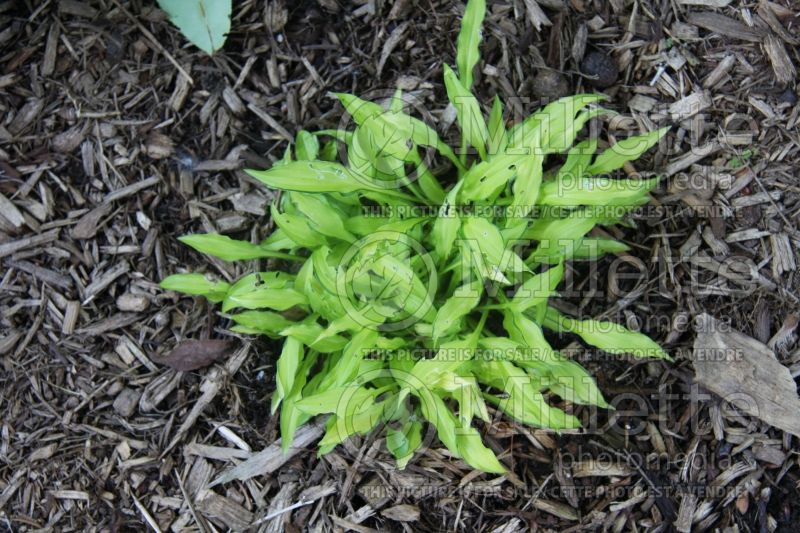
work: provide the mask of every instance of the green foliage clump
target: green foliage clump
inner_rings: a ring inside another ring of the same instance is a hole
[[[229,261],[276,257],[292,269],[252,273],[231,284],[209,280],[197,274],[176,274],[164,280],[161,287],[207,297],[235,322],[234,331],[283,339],[271,411],[280,410],[281,442],[288,447],[297,428],[316,415],[327,415],[327,430],[319,446],[324,454],[353,435],[369,433],[383,423],[388,448],[403,468],[422,445],[424,424],[429,422],[450,454],[485,472],[504,472],[504,467],[481,439],[473,419],[491,422],[487,403],[520,423],[557,430],[580,427],[576,417],[548,403],[545,395],[554,394],[572,403],[608,407],[587,370],[549,346],[543,330],[575,334],[590,345],[607,352],[646,357],[668,357],[650,338],[611,322],[568,318],[548,304],[564,275],[565,261],[590,259],[628,249],[621,242],[588,234],[595,226],[619,223],[631,208],[647,203],[657,179],[617,179],[608,175],[651,148],[665,133],[665,129],[625,139],[597,154],[598,139],[575,140],[589,120],[608,112],[597,105],[604,97],[587,93],[557,100],[507,130],[500,100],[496,97],[487,121],[471,88],[485,6],[483,0],[469,0],[458,41],[457,71],[444,66],[444,81],[466,145],[472,146],[477,157],[456,154],[429,125],[405,112],[399,90],[386,108],[348,94],[338,94],[355,127],[298,135],[294,148],[269,170],[247,172],[270,188],[284,191],[270,212],[276,228],[264,242],[253,244],[214,234],[183,236],[182,241],[200,251]],[[434,172],[429,154],[437,153],[447,170]]]

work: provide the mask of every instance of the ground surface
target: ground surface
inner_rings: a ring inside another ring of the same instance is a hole
[[[800,290],[797,273],[800,147],[796,85],[798,4],[789,2],[569,0],[490,2],[478,85],[484,103],[499,92],[515,117],[538,107],[539,97],[593,88],[579,66],[592,51],[610,54],[619,73],[605,71],[609,106],[633,119],[612,124],[608,133],[620,136],[655,125],[673,124],[662,151],[636,164],[667,176],[647,217],[616,233],[634,249],[620,258],[574,269],[576,280],[597,284],[591,297],[565,298],[561,305],[588,316],[607,316],[652,334],[675,356],[675,364],[583,357],[607,398],[617,398],[618,418],[607,431],[559,435],[498,420],[486,437],[511,471],[506,477],[481,475],[445,455],[435,441],[403,472],[396,471],[381,441],[370,437],[318,459],[310,438],[305,449],[287,459],[269,450],[277,439],[276,420],[267,411],[274,369],[273,345],[243,338],[225,361],[195,372],[178,372],[157,362],[182,339],[221,338],[228,323],[202,301],[165,294],[156,287],[160,279],[179,270],[206,271],[231,279],[256,266],[209,262],[177,243],[176,235],[213,230],[255,240],[269,232],[264,209],[272,195],[239,170],[270,165],[298,129],[334,126],[340,113],[329,91],[382,95],[399,85],[423,102],[442,133],[447,130],[440,62],[452,62],[461,4],[443,1],[351,2],[235,2],[232,32],[223,51],[210,59],[188,44],[150,2],[0,1],[0,531],[259,530],[534,530],[799,531],[797,438],[730,408],[695,382],[690,353],[696,337],[686,319],[705,311],[769,346],[794,377],[800,373],[800,352],[794,338]],[[257,469],[223,473],[265,448]]]

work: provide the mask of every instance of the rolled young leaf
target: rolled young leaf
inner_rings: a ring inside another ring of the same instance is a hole
[[[296,375],[302,359],[302,343],[297,339],[290,336],[284,342],[281,354],[276,364],[277,386],[272,398],[271,413],[274,414],[281,402],[293,389]]]
[[[319,140],[316,136],[304,130],[300,130],[296,135],[295,144],[295,150],[297,159],[300,160],[312,161],[317,159],[320,151]]]
[[[473,83],[473,71],[480,58],[479,46],[482,35],[481,28],[486,10],[485,0],[468,0],[462,20],[461,27],[457,40],[456,64],[458,69],[460,79],[463,85],[467,90],[471,90]]]
[[[507,133],[503,119],[503,108],[502,103],[499,97],[495,96],[488,123],[488,144],[487,148],[489,157],[501,154],[506,148],[508,142]]]
[[[444,64],[444,81],[448,97],[451,103],[455,108],[462,135],[478,152],[482,160],[487,160],[486,144],[488,137],[488,130],[480,109],[478,101],[461,83],[458,78],[449,66]]]
[[[435,219],[431,236],[437,255],[441,263],[445,262],[451,254],[461,223],[460,216],[458,210],[457,198],[463,181],[459,181],[448,193],[436,219]]]
[[[399,429],[390,428],[387,430],[386,443],[387,448],[397,460],[397,468],[403,470],[422,444],[422,424],[415,420],[409,420]]]

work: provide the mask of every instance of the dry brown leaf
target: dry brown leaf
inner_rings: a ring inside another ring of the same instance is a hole
[[[800,436],[800,422],[797,417],[800,405],[795,383],[789,369],[778,361],[774,354],[767,346],[735,330],[728,330],[723,324],[706,313],[697,318],[698,333],[694,345],[693,356],[696,376],[695,381],[724,399],[735,403],[736,407],[744,412],[793,435]]]
[[[234,341],[230,340],[224,340],[211,339],[207,340],[191,340],[182,342],[172,350],[169,354],[162,358],[153,359],[158,363],[168,366],[179,371],[190,371],[205,367],[217,361],[222,359],[232,353]]]

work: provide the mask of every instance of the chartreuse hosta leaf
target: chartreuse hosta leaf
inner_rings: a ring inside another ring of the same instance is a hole
[[[483,326],[479,326],[469,337],[456,339],[442,344],[438,348],[434,357],[417,361],[410,370],[409,386],[415,394],[419,394],[421,385],[429,389],[438,389],[451,392],[465,384],[470,376],[465,376],[456,373],[459,368],[474,357],[478,344],[478,337]]]
[[[460,81],[451,68],[444,64],[444,79],[448,97],[456,110],[458,121],[461,127],[462,135],[478,152],[482,160],[487,160],[486,144],[488,137],[488,130],[480,109],[478,101]]]
[[[361,402],[355,400],[348,392],[354,388],[350,386],[338,403],[337,408],[333,415],[329,418],[326,432],[319,444],[321,454],[325,453],[348,438],[355,435],[365,435],[378,425],[384,417],[384,413],[388,405],[392,404],[392,399],[377,401],[373,398],[368,398]]]
[[[302,343],[294,337],[288,336],[284,344],[282,351],[276,365],[276,390],[272,398],[272,403],[271,410],[274,414],[281,402],[292,391],[296,375],[302,359]]]
[[[505,313],[504,326],[512,339],[522,345],[522,357],[514,362],[519,366],[534,371],[544,379],[548,389],[562,398],[575,403],[608,407],[593,378],[578,364],[562,356],[553,350],[545,338],[540,325],[518,311],[509,310]]]
[[[608,253],[622,253],[630,250],[630,247],[624,243],[617,241],[613,239],[597,237],[584,237],[581,241],[578,247],[575,248],[572,259],[577,260],[594,260],[599,258]]]
[[[624,163],[638,158],[659,141],[666,133],[669,129],[665,127],[642,135],[635,136],[619,141],[597,156],[595,160],[587,169],[587,173],[591,175],[608,173],[622,167]]]
[[[482,276],[489,280],[498,281],[504,284],[511,283],[503,273],[521,274],[529,269],[515,252],[508,249],[500,229],[483,217],[468,217],[462,227],[464,237],[474,253],[473,260],[477,261]]]
[[[509,150],[517,154],[548,153],[561,152],[569,147],[565,141],[567,135],[565,132],[571,127],[577,113],[587,106],[598,102],[606,98],[604,95],[580,94],[559,99],[549,104],[509,130]]]
[[[452,149],[441,140],[435,130],[420,120],[401,112],[390,112],[373,103],[365,101],[355,96],[342,93],[338,93],[337,95],[347,111],[351,114],[356,122],[360,125],[372,117],[376,117],[380,122],[381,126],[389,130],[396,130],[415,145],[433,147],[457,166],[460,164]]]
[[[499,154],[491,159],[473,166],[466,174],[460,183],[463,183],[461,198],[466,201],[474,201],[488,199],[500,189],[504,188],[517,172],[517,165],[525,159],[525,155],[515,154]]]
[[[309,382],[308,375],[310,370],[315,364],[317,360],[317,352],[308,350],[295,376],[291,391],[286,396],[281,404],[280,421],[280,427],[282,438],[282,449],[286,452],[291,446],[296,429],[308,420],[312,416],[300,410],[299,404],[304,394],[310,395],[316,392],[321,375],[317,374]]]
[[[488,153],[493,156],[502,153],[505,149],[508,142],[507,132],[503,120],[503,108],[502,103],[499,97],[495,96],[488,122]]]
[[[433,325],[432,337],[434,341],[442,337],[460,330],[459,323],[461,320],[477,307],[482,295],[482,284],[476,281],[474,281],[457,289],[454,293],[438,310]]]
[[[592,138],[580,142],[576,144],[568,150],[567,157],[564,163],[558,170],[558,177],[562,180],[570,178],[575,179],[582,177],[586,174],[586,170],[595,154],[598,142],[596,138]]]
[[[632,331],[618,324],[609,321],[587,320],[578,320],[563,316],[551,307],[548,307],[543,323],[544,326],[554,330],[574,333],[581,337],[587,343],[609,353],[616,354],[628,354],[638,357],[668,358],[669,357],[663,349],[651,339],[642,333]]]
[[[314,135],[304,130],[302,130],[297,133],[295,143],[295,151],[297,159],[300,160],[312,161],[318,158],[320,151],[319,139]]]
[[[320,234],[347,242],[353,242],[357,238],[344,228],[343,214],[330,205],[322,196],[305,193],[299,193],[295,192],[290,195],[292,203],[297,206],[298,210],[309,223],[311,228]]]
[[[280,272],[271,272],[267,273],[256,273],[245,276],[230,287],[223,301],[222,308],[224,312],[234,308],[254,309],[267,308],[279,311],[284,311],[295,306],[305,306],[308,302],[307,297],[292,287],[294,277]]]
[[[323,245],[327,242],[325,236],[314,230],[311,225],[310,221],[302,216],[286,213],[282,213],[273,205],[271,211],[272,219],[275,223],[293,243],[294,247],[315,247]]]
[[[623,243],[612,239],[596,237],[583,237],[572,241],[560,239],[548,241],[546,245],[540,245],[529,257],[526,263],[531,264],[535,263],[552,265],[567,260],[579,261],[596,260],[609,253],[620,253],[628,251],[630,247]]]
[[[480,250],[492,265],[500,265],[502,261],[505,250],[505,243],[499,228],[487,219],[473,216],[466,219],[462,227],[465,238],[476,242]]]
[[[540,378],[527,372],[511,361],[500,359],[495,360],[476,360],[473,367],[475,374],[485,383],[501,392],[502,396],[487,394],[487,399],[508,415],[514,419],[527,424],[555,429],[570,429],[581,426],[576,418],[555,407],[550,406],[539,391],[542,387]],[[499,349],[500,354],[505,353],[509,350],[504,347]]]
[[[473,467],[488,473],[504,474],[506,471],[505,467],[501,464],[492,450],[484,445],[480,433],[474,428],[470,426],[466,427],[459,427],[456,434],[456,442],[459,453],[463,459]]]
[[[224,299],[229,289],[230,285],[226,282],[209,280],[205,275],[194,273],[188,274],[175,274],[167,277],[159,284],[163,289],[206,297],[210,302],[219,303]]]
[[[199,252],[214,256],[227,261],[232,261],[253,259],[273,257],[287,259],[298,259],[294,256],[265,249],[257,245],[244,241],[235,240],[223,235],[213,234],[196,234],[179,237],[180,241],[190,246]]]
[[[544,307],[557,286],[563,278],[564,272],[563,263],[548,269],[542,273],[534,275],[527,280],[519,287],[508,305],[508,309],[521,313],[526,311],[531,308],[535,309]]]
[[[645,179],[618,179],[589,177],[587,178],[576,178],[558,179],[545,183],[541,188],[539,199],[539,203],[544,206],[572,207],[579,206],[621,206],[634,207],[649,202],[648,193],[658,184],[659,178]]]
[[[357,375],[360,363],[370,350],[374,349],[378,334],[377,330],[363,329],[355,334],[343,351],[342,356],[336,366],[328,376],[322,382],[323,386],[330,384],[330,386],[342,386],[352,381]]]
[[[298,408],[305,413],[312,415],[316,415],[326,413],[334,413],[341,408],[340,404],[350,402],[358,404],[362,404],[366,402],[372,402],[379,390],[349,384],[331,388],[313,395],[305,397],[297,403]]]
[[[457,439],[458,423],[451,410],[444,401],[443,397],[429,390],[423,390],[424,393],[419,395],[419,405],[420,411],[423,417],[436,428],[438,438],[450,451],[456,457],[461,457]]]
[[[659,179],[637,179],[610,175],[657,144],[666,128],[618,141],[598,154],[599,138],[586,133],[588,122],[604,120],[610,112],[600,107],[604,95],[582,94],[559,99],[507,129],[501,100],[483,101],[472,91],[486,1],[468,0],[457,46],[456,71],[443,64],[444,86],[457,111],[460,154],[443,141],[445,132],[421,120],[426,111],[398,89],[385,105],[346,94],[336,94],[349,116],[337,130],[298,131],[293,147],[286,147],[270,169],[247,172],[275,192],[269,220],[259,221],[254,230],[273,229],[252,242],[215,234],[181,236],[182,241],[199,251],[228,261],[255,260],[259,266],[232,283],[215,281],[201,274],[175,274],[164,279],[161,287],[221,303],[222,316],[236,333],[265,335],[278,342],[272,411],[279,416],[283,448],[291,446],[296,429],[315,416],[326,420],[326,431],[317,448],[322,455],[346,440],[378,432],[401,469],[421,450],[425,428],[436,429],[434,445],[448,448],[446,456],[493,475],[505,472],[503,449],[488,447],[482,437],[495,411],[520,423],[557,431],[580,427],[572,406],[609,407],[596,382],[581,365],[562,354],[544,330],[580,337],[584,343],[613,354],[668,358],[664,350],[648,337],[606,320],[580,320],[562,315],[552,304],[561,292],[569,260],[588,260],[629,250],[626,244],[603,236],[598,227],[622,223],[632,209],[647,202]],[[443,103],[430,109],[439,117]],[[481,111],[491,102],[488,118]],[[478,155],[466,154],[468,144]]]
[[[266,185],[274,188],[295,191],[315,193],[325,192],[330,193],[337,192],[346,193],[358,191],[366,188],[364,183],[359,181],[344,167],[337,163],[318,161],[298,161],[285,164],[266,171],[247,170],[246,172]]]
[[[524,233],[525,238],[535,240],[538,244],[528,260],[546,264],[551,264],[561,258],[572,258],[576,255],[590,253],[591,249],[582,246],[586,234],[597,225],[605,223],[605,219],[586,209],[576,209],[563,218],[545,217],[536,220]]]
[[[480,58],[479,47],[482,35],[481,28],[486,10],[485,0],[468,0],[457,41],[456,63],[458,68],[460,80],[466,90],[471,90],[473,83],[473,71]]]
[[[263,334],[275,338],[277,338],[283,330],[291,326],[295,323],[279,313],[268,311],[257,311],[253,310],[237,313],[229,316],[237,325],[231,329],[242,333]]]
[[[513,184],[513,199],[511,207],[516,216],[522,217],[528,215],[533,209],[539,195],[543,174],[543,170],[542,166],[544,158],[543,154],[539,153],[534,153],[520,161],[517,167],[518,172]]]
[[[403,469],[413,457],[414,453],[422,445],[422,423],[414,418],[413,415],[408,415],[401,427],[397,429],[391,427],[387,429],[386,444],[388,449],[396,459],[398,468]]]
[[[440,265],[446,261],[450,256],[461,225],[461,220],[458,212],[457,203],[458,194],[460,190],[463,181],[459,181],[451,190],[446,197],[433,224],[433,229],[430,236],[434,249],[440,261]]]
[[[321,353],[336,353],[341,351],[348,343],[349,339],[343,336],[337,335],[328,336],[321,338],[324,328],[314,321],[307,321],[295,324],[281,331],[279,335],[286,336],[293,336],[299,339],[310,348]]]

